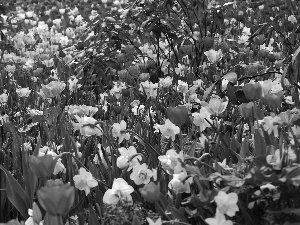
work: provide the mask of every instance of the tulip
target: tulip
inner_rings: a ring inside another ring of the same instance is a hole
[[[64,82],[57,81],[53,81],[46,85],[43,85],[42,83],[42,87],[39,93],[38,91],[38,94],[42,96],[44,99],[48,98],[52,98],[57,96],[65,89],[66,85]]]
[[[250,103],[243,103],[240,105],[239,106],[239,111],[242,117],[247,118],[252,116],[253,115],[253,111],[254,103],[252,102],[248,102]]]
[[[33,210],[32,214],[33,222],[34,220],[35,224],[40,224],[40,223],[42,220],[42,214],[40,209],[36,203],[34,201],[33,203],[32,212]]]
[[[54,216],[63,216],[67,214],[73,205],[75,198],[75,188],[69,184],[63,184],[62,180],[56,180],[48,180],[46,184],[47,185],[41,188],[41,189],[37,191],[37,197],[41,206],[47,211],[49,215]]]
[[[168,107],[166,113],[168,118],[171,122],[177,126],[181,126],[182,125],[187,121],[189,117],[188,113],[188,109],[184,106],[178,106],[176,107]]]
[[[257,36],[253,39],[255,44],[260,45],[261,45],[265,42],[264,41],[265,38],[263,34],[261,34]]]
[[[53,159],[54,158],[50,155],[38,156],[31,155],[33,156],[30,156],[29,161],[30,168],[35,175],[39,178],[44,177],[48,177],[52,175],[56,164],[57,162],[57,160]]]
[[[283,97],[283,93],[284,92],[280,91],[276,93],[268,93],[264,98],[267,105],[270,109],[275,109],[280,107],[282,102]]]
[[[142,188],[139,188],[139,190],[142,196],[147,202],[154,203],[159,200],[160,196],[160,183],[156,184],[154,182],[150,182],[150,183],[146,185]]]
[[[245,95],[248,100],[257,100],[261,98],[262,96],[262,87],[259,82],[255,82],[253,83],[248,83],[244,85],[243,90]]]

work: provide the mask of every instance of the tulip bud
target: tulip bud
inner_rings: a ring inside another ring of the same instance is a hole
[[[116,57],[119,63],[123,63],[125,60],[125,54],[123,53],[119,53],[121,54],[116,55]]]
[[[38,206],[34,201],[33,203],[33,208],[32,206],[33,215],[32,213],[33,220],[35,224],[39,224],[42,220],[42,214]]]
[[[139,190],[142,196],[147,202],[154,203],[159,200],[160,196],[160,183],[156,184],[154,182],[150,182],[142,188],[139,188]]]
[[[244,85],[243,90],[245,95],[248,100],[257,100],[261,98],[262,96],[262,88],[260,84],[261,83],[256,82],[254,83],[248,83]]]
[[[132,55],[130,54],[134,54],[135,50],[135,47],[132,45],[127,45],[124,49],[126,53],[127,54]]]
[[[203,40],[204,47],[207,49],[211,49],[214,45],[214,38],[210,37],[204,37]]]
[[[276,93],[268,93],[264,98],[267,105],[270,109],[275,109],[281,107],[283,97],[283,93],[284,92],[280,91]]]
[[[191,45],[183,45],[183,47],[182,45],[180,49],[184,55],[186,55],[191,54],[193,50],[193,46]]]
[[[127,69],[130,74],[131,75],[135,77],[139,76],[140,72],[140,69],[138,65],[133,65],[135,66],[131,66]]]
[[[39,178],[44,178],[48,177],[52,175],[57,162],[58,161],[53,159],[53,156],[48,155],[40,156],[36,156],[32,155],[29,159],[29,164],[30,168],[35,175]]]
[[[37,191],[37,197],[41,206],[47,211],[49,215],[54,216],[62,216],[67,214],[73,205],[75,198],[75,188],[69,184],[63,184],[62,181],[58,180],[48,180],[46,184],[47,185],[43,187]]]
[[[254,38],[253,40],[255,44],[260,45],[262,45],[264,41],[264,37],[265,38],[263,34],[261,34],[255,37]]]
[[[240,105],[239,106],[239,111],[242,117],[247,118],[252,116],[253,115],[253,111],[254,103],[252,102],[248,102],[250,103],[243,103]]]
[[[188,120],[189,116],[187,108],[184,106],[179,106],[175,107],[168,107],[166,113],[168,118],[171,122],[177,126],[181,126],[182,125]]]
[[[266,57],[269,55],[269,51],[265,49],[261,49],[260,52],[261,57],[265,58]]]
[[[148,73],[142,73],[141,75],[140,73],[139,79],[143,82],[147,81],[150,77],[150,74]]]

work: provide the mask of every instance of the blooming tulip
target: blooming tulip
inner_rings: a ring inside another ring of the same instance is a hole
[[[42,207],[52,216],[62,216],[67,214],[73,205],[75,198],[75,188],[69,184],[65,184],[60,180],[48,180],[46,184],[47,185],[43,187],[37,191],[37,197]]]
[[[43,85],[42,83],[42,87],[40,91],[41,92],[38,92],[39,95],[45,99],[50,98],[56,97],[57,96],[65,89],[66,85],[64,82],[54,81],[53,81],[46,85]]]

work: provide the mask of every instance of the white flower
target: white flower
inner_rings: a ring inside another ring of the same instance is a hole
[[[193,124],[199,127],[201,132],[205,130],[208,127],[210,127],[210,124],[204,119],[206,119],[212,123],[212,120],[210,119],[211,113],[206,109],[208,108],[203,107],[200,109],[200,113],[192,113],[193,119]]]
[[[169,76],[168,76],[164,78],[160,78],[159,85],[161,87],[166,88],[172,85],[173,78],[172,78]]]
[[[95,124],[97,123],[97,120],[91,117],[84,116],[82,117],[77,116],[79,115],[75,115],[73,116],[77,119],[78,123],[72,123],[75,130],[80,130],[80,133],[84,136],[90,136],[95,135],[100,136],[104,133],[103,132],[99,124]]]
[[[180,128],[174,124],[168,119],[166,120],[164,125],[160,125],[159,128],[159,129],[161,132],[163,137],[167,138],[168,140],[171,137],[174,142],[176,134],[180,133]]]
[[[217,205],[217,209],[220,213],[225,214],[226,214],[231,217],[232,217],[235,215],[236,211],[239,211],[239,209],[237,205],[238,199],[238,198],[237,194],[232,192],[232,193],[227,194],[227,193],[223,191],[219,191],[218,195],[217,196],[216,195],[214,199]]]
[[[95,180],[90,172],[87,172],[85,168],[80,168],[79,171],[79,175],[75,175],[73,178],[75,185],[76,188],[80,190],[84,190],[87,196],[90,192],[90,189],[97,186],[98,184],[99,183]]]
[[[130,171],[134,165],[139,165],[139,161],[138,160],[142,161],[142,157],[139,155],[133,158],[131,157],[133,156],[136,154],[137,154],[136,148],[133,146],[131,146],[127,149],[123,147],[122,147],[118,149],[121,155],[117,159],[117,166],[121,169],[123,169],[128,166],[128,171]],[[129,160],[129,159],[131,159],[130,163]]]
[[[159,218],[155,221],[157,222],[155,222],[150,218],[147,217],[146,219],[149,224],[150,225],[162,225],[162,221],[161,218]]]
[[[119,201],[124,202],[130,204],[132,204],[132,197],[130,194],[135,191],[134,190],[132,186],[128,185],[128,183],[122,178],[118,178],[114,180],[112,187],[112,189],[107,190],[104,195],[103,198],[103,202],[107,204],[115,205],[119,203]]]
[[[137,165],[133,167],[133,170],[131,174],[130,175],[130,179],[134,181],[136,185],[147,184],[150,182],[150,178],[153,176],[153,172],[149,169],[145,163],[141,164],[143,165]]]
[[[290,15],[288,18],[288,22],[289,20],[292,24],[297,23],[297,20],[295,16],[294,15]]]
[[[209,225],[233,225],[233,222],[230,220],[226,220],[225,216],[217,210],[216,209],[216,214],[214,218],[209,218],[205,219],[205,222]]]
[[[130,138],[130,134],[125,132],[126,128],[126,123],[123,119],[120,123],[114,123],[112,126],[112,133],[113,137],[118,138],[119,145],[125,138],[125,140],[129,140]]]
[[[177,91],[182,92],[180,93],[186,94],[188,91],[188,84],[186,82],[179,80],[178,81]]]
[[[216,63],[223,55],[222,50],[220,49],[217,51],[213,49],[209,49],[211,50],[204,52],[204,53],[207,57],[210,62],[212,63]]]
[[[192,177],[188,177],[187,173],[184,169],[184,171],[178,174],[173,174],[173,179],[169,182],[168,187],[173,190],[176,194],[181,193],[190,193],[190,184],[192,183],[193,179]]]
[[[18,88],[16,89],[16,93],[17,93],[19,97],[28,97],[30,95],[31,91],[29,88],[30,87],[26,88]]]
[[[158,158],[160,161],[162,165],[167,171],[168,173],[172,175],[174,173],[179,173],[183,171],[185,171],[184,170],[181,163],[182,162],[184,161],[183,152],[184,151],[179,152],[179,154],[173,149],[171,149],[166,152],[166,155],[159,156]]]

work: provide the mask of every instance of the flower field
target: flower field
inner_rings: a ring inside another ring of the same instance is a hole
[[[0,225],[160,225],[165,224],[188,225],[291,225],[300,224],[300,46],[300,1],[296,0],[55,0],[47,1],[28,0],[0,1]]]

